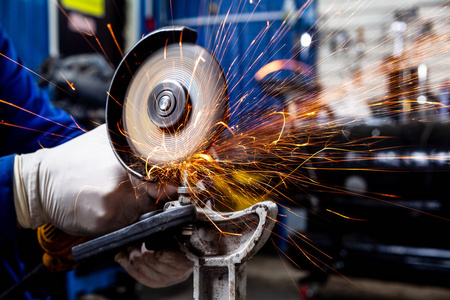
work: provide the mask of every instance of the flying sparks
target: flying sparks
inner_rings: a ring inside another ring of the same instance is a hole
[[[212,207],[220,211],[238,211],[265,200],[275,201],[281,206],[298,205],[325,224],[330,214],[339,217],[334,219],[371,223],[345,207],[329,207],[317,213],[317,203],[324,199],[338,199],[341,206],[347,201],[377,203],[424,215],[448,223],[446,217],[407,202],[382,176],[394,181],[400,175],[446,173],[450,164],[450,152],[446,149],[436,149],[432,143],[444,139],[440,134],[431,135],[434,127],[427,124],[450,123],[450,113],[448,71],[449,67],[448,8],[445,1],[427,8],[428,16],[420,16],[419,12],[409,19],[404,16],[403,6],[395,5],[384,8],[376,7],[376,0],[349,1],[343,6],[337,1],[322,1],[314,8],[312,0],[305,1],[303,5],[260,15],[261,1],[234,0],[230,7],[210,7],[209,15],[200,17],[190,25],[206,29],[208,39],[201,41],[223,67],[230,99],[230,108],[225,120],[214,125],[225,130],[217,140],[207,140],[200,146],[213,145],[205,151],[164,167],[147,164],[154,152],[142,157],[131,151],[135,164],[142,164],[147,177],[186,185],[192,192],[193,201],[203,207],[206,199],[213,199]],[[330,267],[333,257],[326,253],[309,238],[289,226],[282,226],[289,234],[283,239],[319,269]],[[184,60],[182,36],[175,42],[180,48],[181,63],[194,64],[193,77],[207,61],[201,53],[195,62]],[[389,19],[391,24],[375,29],[363,24],[365,16]],[[379,175],[381,189],[375,190],[364,178]],[[316,18],[305,29],[302,22],[317,10]],[[207,86],[217,86],[217,78],[204,75]],[[162,57],[163,61],[170,60],[166,39]],[[312,208],[300,205],[296,197],[300,194]],[[180,126],[166,133],[173,137],[185,128]],[[122,52],[109,23],[108,28],[122,56]],[[132,139],[118,122],[117,127],[123,136]],[[99,44],[102,54],[107,55],[91,27],[91,33]],[[325,256],[324,261],[316,257],[311,251]],[[232,235],[217,228],[220,235]],[[280,248],[277,252],[291,260]],[[164,142],[157,150],[166,150]],[[74,86],[60,73],[74,91]],[[203,111],[199,115],[206,116],[211,112]],[[174,13],[170,0],[170,15]],[[179,25],[171,16],[173,25]],[[422,151],[412,151],[416,146]],[[121,103],[109,95],[114,102]],[[0,123],[7,126],[18,125]]]

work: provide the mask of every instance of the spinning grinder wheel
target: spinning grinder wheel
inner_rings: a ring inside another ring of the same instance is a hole
[[[149,34],[136,44],[126,55],[117,69],[111,84],[107,102],[107,124],[111,141],[114,151],[121,162],[131,173],[141,179],[149,179],[149,169],[164,169],[189,159],[192,155],[205,152],[222,133],[228,116],[228,96],[226,80],[219,63],[209,51],[196,44],[197,32],[185,27],[171,27],[161,29]]]

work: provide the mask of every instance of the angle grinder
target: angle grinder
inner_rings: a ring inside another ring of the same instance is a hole
[[[148,34],[135,45],[125,56],[118,67],[111,82],[107,98],[106,119],[111,146],[122,165],[134,176],[142,180],[156,180],[158,173],[153,170],[163,170],[187,160],[193,155],[207,151],[223,131],[228,117],[228,96],[225,76],[218,62],[208,50],[196,44],[197,32],[186,27],[166,27]],[[168,236],[163,231],[171,230],[193,221],[198,217],[194,207],[188,205],[174,210],[144,215],[140,221],[125,228],[78,246],[71,251],[72,247],[87,240],[70,236],[48,224],[39,229],[38,236],[41,245],[45,252],[43,261],[48,270],[63,271],[75,267],[72,257],[76,261],[107,252],[112,254],[129,245],[145,240],[149,243],[149,236]]]
[[[171,174],[177,178],[169,178],[180,183],[181,170],[179,166],[196,155],[208,151],[215,141],[222,133],[228,121],[228,96],[226,80],[220,64],[208,50],[196,44],[197,34],[194,30],[184,27],[166,27],[153,32],[143,38],[128,52],[118,67],[111,83],[107,99],[106,118],[111,146],[122,165],[134,176],[144,181],[158,180],[159,170],[173,169],[178,171]],[[140,221],[125,228],[77,246],[72,249],[73,258],[78,261],[117,251],[133,244],[144,242],[151,247],[152,241],[168,235],[197,220],[198,214],[194,204],[189,201],[189,190],[185,187],[179,187],[179,199],[185,199],[181,206],[170,204],[164,211],[141,217]]]

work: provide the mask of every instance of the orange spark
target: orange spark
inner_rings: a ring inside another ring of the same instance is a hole
[[[67,138],[67,136],[65,136],[58,134],[53,133],[39,130],[27,127],[16,125],[5,122],[2,120],[1,122],[0,120],[0,125],[3,125],[18,128],[33,131],[42,133],[63,138]]]
[[[243,235],[239,233],[235,233],[222,231],[220,233],[224,235],[232,235],[237,236],[241,236]]]
[[[198,157],[204,159],[206,161],[211,162],[215,162],[215,160],[209,155],[208,154],[198,153],[199,154],[195,154],[194,157]]]
[[[67,126],[52,120],[35,113],[26,109],[11,103],[0,99],[0,103],[1,103],[12,106],[13,107],[28,113],[45,120],[49,122],[53,123],[62,127],[71,129],[75,130],[75,128],[69,127]],[[20,126],[15,125],[11,124],[3,123],[5,125],[20,127]]]
[[[326,211],[330,212],[346,219],[357,221],[369,221],[365,219],[361,219],[349,217],[338,213],[329,209],[326,209]]]
[[[281,226],[290,232],[293,232],[294,235],[302,240],[302,241],[310,246],[323,255],[330,259],[332,259],[332,257],[321,250],[317,247],[313,245],[311,239],[297,231],[281,222],[279,222],[275,219],[269,217],[269,219],[273,220],[273,221],[278,223],[280,227]],[[293,243],[292,237],[288,236],[291,241],[289,241],[286,239],[277,234],[273,233],[272,234],[297,247],[299,247],[294,241]]]
[[[117,123],[117,127],[119,131],[123,136],[127,137],[127,135],[122,129],[119,123]]]
[[[112,29],[112,27],[110,23],[108,23],[107,26],[108,29],[118,49],[121,55],[122,58],[124,55],[118,42]]]
[[[281,112],[281,113],[283,116],[283,125],[281,129],[280,133],[277,140],[276,140],[271,143],[275,145],[281,140],[283,132],[285,128],[286,122],[286,117],[284,112]]]
[[[106,53],[106,52],[103,47],[98,38],[95,34],[94,30],[91,25],[85,17],[85,20],[90,29],[92,34],[100,48],[103,53],[103,54],[111,64],[112,66],[112,64]]]
[[[87,132],[89,131],[81,127],[72,115],[70,115],[71,118],[77,127],[77,128],[86,133]],[[99,123],[98,125],[100,125]]]
[[[63,74],[63,73],[59,71],[59,73],[71,88],[74,92],[75,90],[75,88],[72,82],[71,84],[67,79]]]
[[[170,40],[167,39],[165,43],[164,52],[164,60],[166,60],[166,53],[168,42]]]
[[[123,105],[112,96],[109,92],[110,91],[107,91],[107,95],[116,102],[119,106],[123,107]]]
[[[224,122],[220,121],[221,122],[216,123],[216,125],[222,125],[228,129],[233,136],[235,136],[235,134],[231,128]]]
[[[43,80],[49,83],[55,87],[65,92],[67,92],[66,91],[62,89],[44,77],[30,69],[26,67],[20,63],[3,54],[4,53],[0,53],[0,57],[1,56],[5,58],[19,66],[33,74],[37,76]]]

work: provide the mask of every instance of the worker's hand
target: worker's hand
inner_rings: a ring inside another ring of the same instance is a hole
[[[112,150],[107,137],[106,127],[103,125],[66,143],[54,148],[40,150],[34,153],[16,156],[14,167],[14,188],[16,212],[19,225],[24,228],[36,228],[45,223],[50,223],[66,232],[79,235],[98,236],[121,228],[137,220],[142,214],[157,208],[156,202],[167,200],[168,196],[176,194],[176,187],[155,183],[143,183],[138,180],[137,188],[132,184],[123,166],[119,163]]]
[[[179,250],[166,250],[151,251],[146,249],[144,244],[140,247],[131,247],[127,250],[123,251],[116,255],[115,260],[135,279],[139,282],[149,287],[156,288],[171,286],[186,280],[192,272],[194,264]]]

